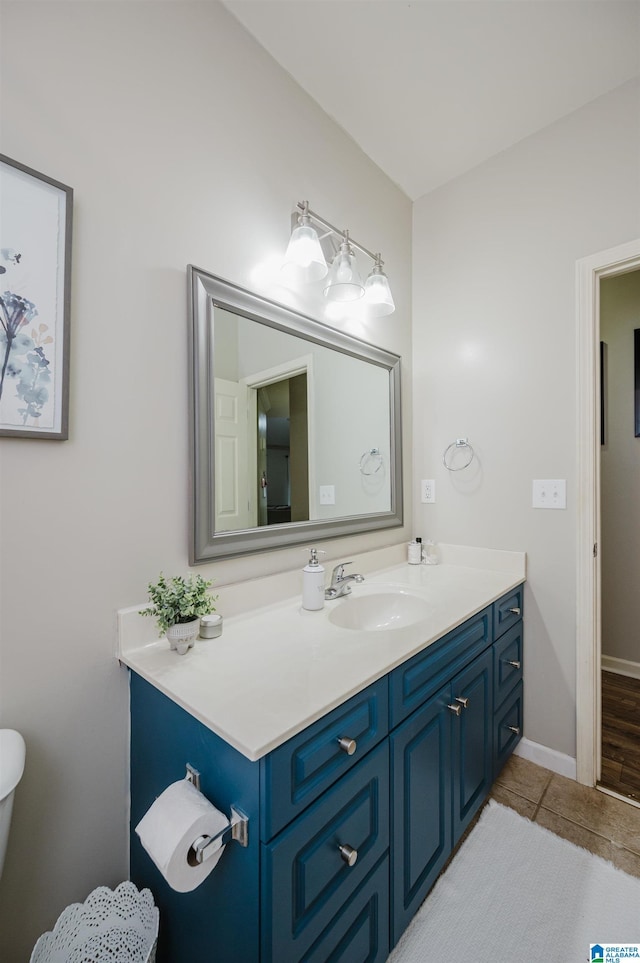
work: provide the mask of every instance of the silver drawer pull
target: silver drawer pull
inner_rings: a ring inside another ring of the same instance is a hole
[[[461,705],[464,709],[468,708],[469,703],[469,699],[465,697],[456,697],[455,701]]]
[[[513,607],[508,610],[508,612],[515,615],[520,615],[521,613],[521,608],[519,607]]]
[[[346,844],[338,846],[342,858],[349,867],[353,867],[357,861],[358,853],[356,849]]]
[[[460,715],[462,711],[462,706],[459,704],[448,704],[447,708],[453,712],[456,716],[460,716]]]
[[[504,663],[511,666],[516,669],[520,669],[521,667],[521,662],[516,660],[504,660]]]
[[[338,744],[341,750],[350,756],[356,752],[357,746],[356,740],[350,738],[342,737],[338,739]]]
[[[512,732],[517,735],[520,735],[520,727],[516,726],[508,726],[507,728]]]

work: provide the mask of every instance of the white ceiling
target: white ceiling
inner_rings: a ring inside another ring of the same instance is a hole
[[[260,43],[411,199],[417,198],[640,73],[640,0],[371,0],[226,0],[225,5]]]

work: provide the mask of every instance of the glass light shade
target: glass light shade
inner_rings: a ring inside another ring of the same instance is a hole
[[[377,262],[371,273],[367,278],[365,282],[365,303],[369,314],[376,317],[390,315],[395,311],[395,306],[387,278]]]
[[[328,267],[315,229],[301,218],[301,222],[293,231],[287,249],[282,269],[286,279],[295,282],[305,282],[319,280],[325,277],[328,271]]]
[[[334,259],[324,289],[324,295],[329,301],[346,302],[357,300],[364,296],[364,287],[361,280],[353,250],[347,238],[341,243],[340,250]]]

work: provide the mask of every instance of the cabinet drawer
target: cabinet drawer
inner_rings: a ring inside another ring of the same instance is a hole
[[[310,949],[301,959],[301,963],[325,963],[329,960],[333,963],[386,963],[389,951],[389,873],[387,856],[367,878]]]
[[[272,963],[296,963],[309,952],[347,901],[387,851],[389,840],[389,785],[388,746],[386,742],[373,751],[271,842],[262,846],[262,878],[263,962]],[[357,860],[350,867],[340,851],[340,846],[349,846],[357,851]]]
[[[388,734],[388,682],[383,678],[332,711],[272,752],[262,761],[263,803],[261,825],[261,839],[266,841],[276,834],[324,792],[329,786],[361,760],[366,753]]]
[[[496,778],[515,747],[522,737],[523,727],[523,683],[520,682],[511,695],[495,714],[494,721],[494,753],[493,778]]]
[[[521,585],[509,593],[504,596],[493,604],[494,639],[499,638],[504,632],[515,624],[523,615],[523,603],[524,587]]]
[[[508,696],[515,685],[523,679],[523,623],[521,619],[517,624],[507,631],[494,644],[493,648],[494,692],[494,708],[498,708]]]
[[[390,715],[391,727],[395,726],[429,698],[458,671],[490,644],[492,637],[492,608],[488,607],[434,643],[403,665],[394,670],[390,676]]]

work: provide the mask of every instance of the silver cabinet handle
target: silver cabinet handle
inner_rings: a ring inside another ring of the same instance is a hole
[[[469,699],[465,697],[456,697],[455,701],[461,705],[464,709],[468,708],[469,703]]]
[[[350,756],[355,753],[357,748],[357,744],[356,740],[350,738],[342,737],[337,739],[338,743],[341,750]]]
[[[508,610],[508,612],[515,615],[520,615],[521,613],[521,608],[519,607],[513,607]]]
[[[504,660],[504,663],[513,667],[517,669],[521,669],[521,662],[516,660]]]
[[[346,844],[342,845],[339,845],[339,851],[342,858],[349,867],[353,867],[357,861],[358,853],[356,849]]]
[[[507,728],[512,732],[517,735],[519,735],[521,730],[520,731],[520,727],[516,726],[508,726]]]
[[[462,706],[459,704],[448,704],[447,708],[453,712],[456,716],[460,716],[460,715],[462,711]]]

